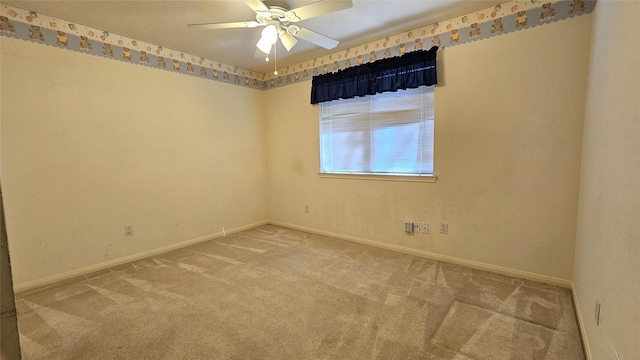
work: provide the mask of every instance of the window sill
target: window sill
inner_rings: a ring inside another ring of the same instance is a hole
[[[412,182],[416,182],[435,183],[437,179],[437,175],[410,176],[412,175],[395,175],[354,174],[327,173],[318,173],[320,178],[346,179],[357,180],[391,181]]]

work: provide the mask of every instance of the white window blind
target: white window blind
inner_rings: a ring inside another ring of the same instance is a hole
[[[403,90],[350,99],[342,99],[321,103],[320,116],[320,152],[322,173],[362,174],[405,175],[433,175],[434,97],[433,86],[422,86],[418,88]]]

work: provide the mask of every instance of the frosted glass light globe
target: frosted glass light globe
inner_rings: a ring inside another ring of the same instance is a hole
[[[277,28],[273,25],[268,25],[262,30],[261,37],[267,42],[271,44],[273,44],[277,41],[278,35]]]

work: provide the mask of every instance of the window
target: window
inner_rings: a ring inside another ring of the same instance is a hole
[[[434,86],[421,86],[417,88],[360,97],[324,102],[320,104],[320,173],[343,174],[357,174],[409,176],[433,176],[434,100]]]

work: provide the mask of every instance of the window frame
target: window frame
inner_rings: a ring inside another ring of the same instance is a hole
[[[435,85],[428,86],[424,85],[420,87],[428,88],[431,93],[431,104],[426,108],[431,110],[433,115],[431,120],[424,118],[429,116],[425,115],[417,122],[410,123],[423,127],[426,121],[433,121],[430,129],[431,137],[428,141],[432,143],[431,152],[431,173],[420,173],[388,172],[375,172],[371,169],[362,172],[354,171],[323,171],[323,127],[326,125],[323,119],[323,104],[319,104],[318,119],[319,141],[318,145],[319,168],[318,175],[320,178],[337,179],[345,179],[366,180],[389,181],[420,182],[427,182],[431,183],[435,182],[438,178],[435,172]],[[369,159],[373,156],[374,148],[368,148]],[[374,97],[382,94],[376,94],[374,95],[367,95],[367,97]],[[376,114],[369,112],[361,112],[359,114]],[[367,136],[373,136],[370,131]],[[424,107],[419,111],[425,111]],[[421,140],[417,146],[421,146]],[[383,127],[385,129],[394,127]],[[423,96],[424,92],[419,95]],[[341,101],[342,99],[333,101]],[[370,119],[372,117],[367,115]]]

